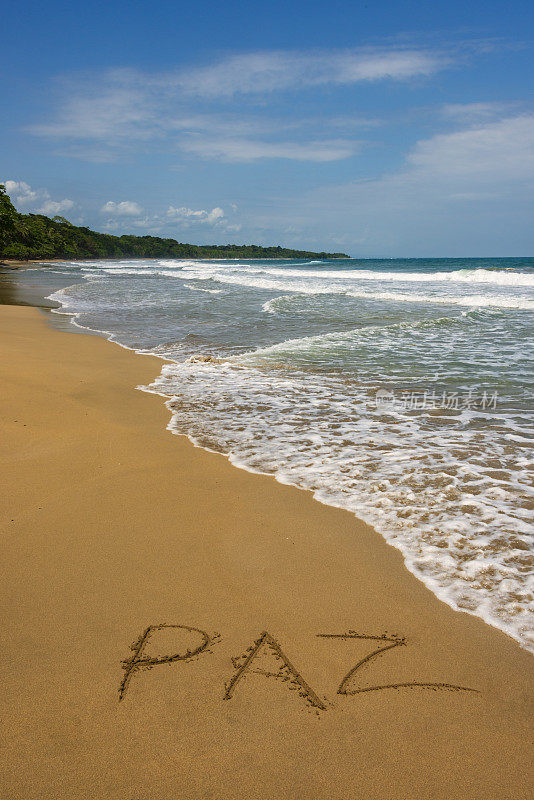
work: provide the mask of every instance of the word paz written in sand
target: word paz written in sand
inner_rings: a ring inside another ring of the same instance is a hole
[[[123,700],[135,672],[181,661],[189,661],[202,655],[212,653],[211,646],[220,640],[220,634],[211,635],[199,628],[176,624],[157,624],[148,626],[130,648],[133,652],[132,656],[121,663],[124,673],[119,689],[119,701]],[[287,683],[288,688],[296,692],[307,705],[319,710],[325,710],[327,706],[285,654],[277,640],[265,630],[240,656],[231,659],[235,672],[226,684],[223,699],[230,700],[234,695],[241,681],[253,674]],[[411,688],[465,692],[477,692],[478,690],[443,682],[433,683],[417,681],[391,683],[368,686],[357,685],[357,674],[360,669],[387,652],[407,645],[406,638],[390,634],[368,635],[350,631],[342,634],[323,633],[316,636],[326,640],[367,640],[381,643],[358,661],[342,678],[337,689],[337,694],[346,696],[381,690]],[[157,657],[146,656],[145,651],[148,644],[158,632],[174,630],[191,641],[182,651]],[[265,661],[273,663],[271,668],[266,667]]]

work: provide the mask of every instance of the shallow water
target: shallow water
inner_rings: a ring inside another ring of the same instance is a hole
[[[534,650],[532,558],[534,525],[533,448],[534,259],[447,259],[299,261],[174,261],[167,259],[70,263],[57,268],[72,285],[51,295],[79,325],[102,331],[122,345],[162,356],[166,362],[158,379],[148,389],[168,397],[174,432],[186,434],[198,445],[228,454],[235,465],[276,476],[277,480],[310,489],[323,502],[351,510],[370,523],[403,553],[407,566],[439,596],[455,607],[477,614]]]

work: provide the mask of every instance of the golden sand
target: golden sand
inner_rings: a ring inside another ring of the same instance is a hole
[[[133,354],[99,338],[52,331],[36,309],[0,306],[2,530],[2,767],[1,800],[274,800],[400,800],[524,800],[533,790],[531,761],[533,658],[513,641],[475,617],[452,611],[406,571],[399,553],[351,514],[318,504],[310,494],[234,468],[224,457],[205,452],[165,430],[169,415],[160,398],[133,389],[157,376],[162,361]]]

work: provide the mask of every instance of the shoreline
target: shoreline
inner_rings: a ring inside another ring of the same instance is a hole
[[[0,271],[0,304],[27,306],[38,308],[45,315],[50,326],[61,331],[99,337],[137,355],[147,355],[169,364],[174,363],[164,356],[133,348],[114,339],[111,334],[103,330],[89,328],[76,321],[77,315],[62,311],[62,303],[48,298],[65,287],[64,278],[55,278],[55,283],[45,280],[50,277],[39,274],[37,285],[33,281],[29,286],[21,279],[10,281]],[[310,494],[315,501],[329,507],[348,511],[361,524],[367,525],[389,545],[402,554],[404,567],[436,597],[455,611],[470,614],[481,619],[486,624],[504,633],[529,653],[534,654],[533,650],[505,625],[498,622],[477,611],[470,611],[457,605],[454,599],[447,596],[445,591],[426,576],[410,566],[406,553],[389,539],[387,533],[375,528],[372,520],[367,520],[349,507],[322,500],[313,489],[304,488],[296,483],[280,481],[276,473],[267,473],[250,467],[245,463],[238,463],[233,459],[232,454],[218,451],[197,443],[188,433],[180,433],[172,427],[173,412],[169,405],[172,397],[148,386],[136,386],[135,388],[160,397],[168,410],[171,418],[165,428],[172,434],[185,437],[192,446],[200,448],[217,455],[222,455],[235,469],[242,469],[252,474],[267,477],[282,485],[288,485]],[[64,275],[61,272],[57,273],[52,268],[51,275]],[[42,262],[24,262],[37,264],[43,266]]]
[[[36,263],[26,262],[24,267],[6,267],[6,262],[0,262],[0,305],[27,306],[44,309],[61,308],[60,304],[46,298],[52,292],[69,285],[52,270],[52,275],[48,276],[43,274],[37,275],[33,274],[29,275],[27,271],[29,266],[40,266]]]
[[[4,476],[7,480],[3,527],[7,543],[3,568],[7,602],[3,669],[7,720],[5,798],[520,798],[528,795],[529,686],[532,688],[532,657],[518,643],[474,616],[453,610],[438,599],[404,567],[401,553],[348,512],[318,503],[309,493],[234,467],[225,457],[194,447],[185,437],[170,436],[166,428],[169,413],[159,396],[133,391],[136,385],[152,381],[162,360],[114,347],[101,336],[64,337],[33,310],[14,306],[0,306]],[[118,705],[123,660],[132,657],[128,646],[152,625],[154,650],[146,649],[150,658],[195,649],[202,645],[191,627],[207,633],[210,647],[184,659],[133,670],[125,697]],[[260,648],[256,669],[231,685],[240,668],[230,661],[251,646]],[[266,677],[274,668],[288,671],[276,647],[304,681],[288,692],[285,677]],[[337,692],[351,668],[362,663],[345,687],[347,694]],[[275,640],[276,648],[257,638],[266,630]],[[368,657],[378,647],[394,652]],[[190,626],[166,631],[160,625]]]
[[[20,268],[24,269],[28,267],[28,265],[33,266],[40,266],[45,267],[52,264],[70,263],[70,260],[66,258],[52,258],[44,260],[21,260],[0,258],[0,270],[5,269],[15,271]],[[85,259],[76,259],[80,261],[89,260],[94,260],[89,258]]]
[[[410,563],[410,554],[388,536],[387,526],[376,528],[372,519],[366,519],[361,508],[361,515],[348,505],[326,501],[320,498],[318,490],[307,489],[295,482],[287,482],[279,479],[277,473],[267,473],[254,468],[235,458],[232,453],[219,452],[197,442],[190,435],[176,431],[172,424],[173,411],[169,404],[173,398],[151,387],[137,387],[162,398],[171,418],[165,429],[172,433],[185,436],[192,445],[225,457],[231,465],[238,469],[243,469],[253,474],[270,477],[276,482],[309,492],[314,500],[329,507],[343,509],[354,515],[359,523],[368,525],[390,545],[401,553],[405,568],[440,600],[459,613],[470,613],[482,619],[485,623],[509,636],[528,652],[534,654],[533,646],[524,641],[513,627],[486,613],[481,613],[478,607],[471,611],[458,605],[454,597],[449,596],[447,588],[439,585],[438,581],[423,573]],[[139,355],[151,355],[151,353],[128,346],[118,341],[109,333],[103,330],[89,328],[76,321],[79,315],[63,312],[61,303],[44,297],[43,301],[46,311],[57,311],[57,315],[48,314],[48,322],[56,328],[65,331],[100,336],[110,342]],[[174,362],[161,355],[155,356],[166,364],[171,364]],[[50,285],[46,288],[41,287],[44,296],[49,289]],[[1,283],[0,284],[0,302],[2,302]],[[50,303],[50,309],[45,305]]]

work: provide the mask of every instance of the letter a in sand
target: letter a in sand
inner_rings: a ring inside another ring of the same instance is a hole
[[[237,671],[227,685],[224,699],[231,699],[237,684],[247,673],[253,673],[263,675],[267,677],[274,677],[289,683],[291,688],[297,688],[299,695],[315,708],[324,710],[326,707],[313,690],[305,681],[283,652],[277,641],[267,632],[263,632],[260,636],[242,656],[231,660]],[[255,660],[261,655],[269,652],[274,656],[277,662],[277,672],[270,672],[264,669],[253,668]]]

